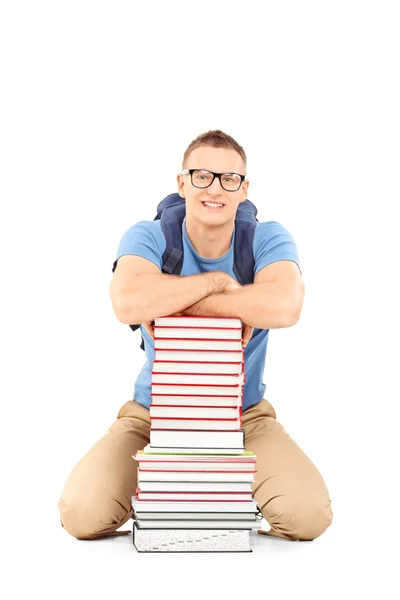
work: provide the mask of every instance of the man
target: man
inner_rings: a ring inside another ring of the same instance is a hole
[[[177,176],[178,192],[186,204],[186,215],[182,228],[184,261],[180,277],[161,273],[165,239],[159,220],[140,222],[129,229],[122,237],[114,265],[110,291],[113,308],[118,319],[125,324],[141,324],[147,360],[136,381],[134,399],[125,403],[107,434],[80,460],[68,478],[59,503],[62,524],[70,534],[80,539],[90,539],[124,533],[116,530],[132,516],[131,498],[135,491],[137,479],[135,462],[131,456],[149,442],[150,421],[149,417],[151,369],[154,358],[153,319],[174,314],[237,317],[244,323],[243,336],[246,378],[243,400],[243,424],[246,448],[256,454],[257,471],[253,485],[254,497],[271,527],[265,534],[290,540],[311,540],[322,534],[332,522],[331,500],[323,480],[315,466],[289,436],[278,421],[272,405],[263,397],[266,387],[262,382],[269,329],[293,326],[300,317],[304,294],[304,287],[295,243],[292,236],[277,222],[257,223],[253,242],[254,266],[254,284],[241,286],[233,273],[233,240],[237,207],[247,199],[249,182],[246,178],[246,156],[244,150],[233,138],[217,129],[199,136],[190,144],[184,155],[182,172]]]

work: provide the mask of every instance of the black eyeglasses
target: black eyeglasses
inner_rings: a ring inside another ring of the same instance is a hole
[[[216,177],[218,178],[221,186],[224,190],[232,192],[239,190],[246,175],[235,173],[217,173],[202,169],[186,169],[182,171],[183,175],[191,174],[191,181],[193,186],[197,188],[206,188],[211,185]]]

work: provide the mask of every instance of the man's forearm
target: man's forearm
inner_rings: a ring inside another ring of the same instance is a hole
[[[255,328],[266,329],[281,328],[291,326],[297,322],[301,308],[296,298],[285,289],[277,282],[263,282],[246,285],[234,290],[210,295],[185,310],[185,314],[224,317],[234,317],[239,318],[246,324]]]
[[[126,293],[122,301],[123,307],[120,312],[122,316],[120,321],[127,324],[137,324],[151,321],[157,317],[171,315],[180,312],[211,294],[223,291],[225,278],[224,273],[216,271],[200,274],[185,276],[178,276],[161,273],[137,275],[130,284],[130,289]]]

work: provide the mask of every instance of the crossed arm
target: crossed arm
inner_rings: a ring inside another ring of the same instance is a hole
[[[266,329],[281,328],[292,326],[299,320],[305,292],[303,280],[297,264],[292,261],[278,261],[261,269],[256,275],[253,284],[243,286],[228,275],[229,283],[226,290],[220,293],[212,293],[175,314],[229,317],[240,318],[244,324],[243,333],[243,348],[246,346],[252,335],[254,328]],[[147,321],[144,325],[149,334],[153,336],[153,323]]]
[[[184,310],[182,314],[241,318],[243,322],[252,327],[263,329],[280,328],[292,326],[299,320],[304,296],[304,283],[297,264],[292,261],[278,261],[260,270],[256,275],[253,284],[242,286],[238,283],[236,288],[225,292],[210,295]]]

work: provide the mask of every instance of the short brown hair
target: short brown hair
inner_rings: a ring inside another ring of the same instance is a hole
[[[193,140],[185,151],[182,166],[183,168],[191,152],[197,148],[203,146],[210,146],[216,148],[227,148],[235,150],[241,157],[245,168],[247,160],[245,152],[242,146],[241,146],[230,136],[220,130],[212,130],[200,135]]]

